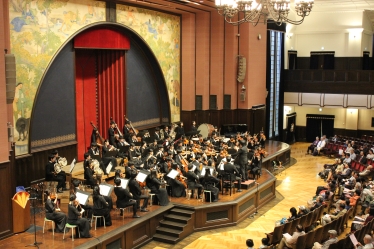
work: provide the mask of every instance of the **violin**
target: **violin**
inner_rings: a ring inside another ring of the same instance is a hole
[[[189,143],[189,141],[186,137],[183,141],[184,146],[185,145],[188,145]]]

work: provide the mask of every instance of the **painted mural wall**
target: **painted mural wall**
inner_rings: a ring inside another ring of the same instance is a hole
[[[105,2],[86,0],[10,0],[9,10],[10,22],[10,33],[11,53],[16,56],[17,84],[13,107],[14,134],[16,145],[16,155],[29,154],[29,126],[32,109],[38,88],[48,66],[58,51],[64,43],[85,27],[92,24],[105,21]],[[130,7],[123,5],[117,5],[118,22],[129,27],[139,34],[148,44],[153,51],[161,66],[166,81],[169,94],[171,109],[171,122],[180,121],[180,51],[179,47],[180,27],[180,17],[144,9]],[[62,142],[72,139],[71,135],[52,139]]]
[[[141,36],[151,48],[159,63],[164,76],[168,91],[171,113],[171,122],[180,121],[180,35],[180,18],[181,17],[151,10],[118,4],[116,8],[117,10],[117,22],[129,27]]]

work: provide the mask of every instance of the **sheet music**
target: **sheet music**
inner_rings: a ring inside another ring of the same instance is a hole
[[[106,173],[109,174],[113,166],[112,162],[110,162],[106,168]]]
[[[69,172],[70,174],[73,170],[75,166],[76,159],[74,158],[70,166]]]
[[[214,169],[210,167],[203,167],[202,171],[201,172],[201,176],[205,176],[206,170],[209,169],[210,171],[210,175],[213,175]]]
[[[79,191],[77,189],[76,195],[75,193],[76,197],[76,198],[81,205],[86,205],[87,202],[90,195],[91,194],[87,192]]]
[[[174,178],[180,173],[176,170],[174,169],[170,169],[172,170],[166,175],[170,178],[172,179],[176,179]]]
[[[136,179],[137,181],[142,183],[143,182],[144,182],[147,176],[148,175],[140,171],[136,177]]]
[[[121,187],[125,189],[127,188],[129,181],[129,179],[126,179],[120,178],[121,182]]]
[[[100,189],[100,194],[104,196],[110,196],[111,192],[113,188],[113,186],[108,184],[101,184],[99,185]]]

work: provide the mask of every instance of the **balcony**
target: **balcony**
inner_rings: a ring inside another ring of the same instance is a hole
[[[284,92],[297,92],[314,93],[349,94],[370,94],[374,93],[374,70],[310,70],[307,69],[303,70],[284,70]]]

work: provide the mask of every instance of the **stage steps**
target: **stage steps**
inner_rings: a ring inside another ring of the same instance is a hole
[[[153,237],[154,240],[162,242],[171,244],[175,244],[192,233],[194,228],[193,227],[195,215],[195,210],[182,207],[176,207],[171,209],[168,214],[163,217],[165,218],[159,222],[160,226],[156,228],[156,233]]]

